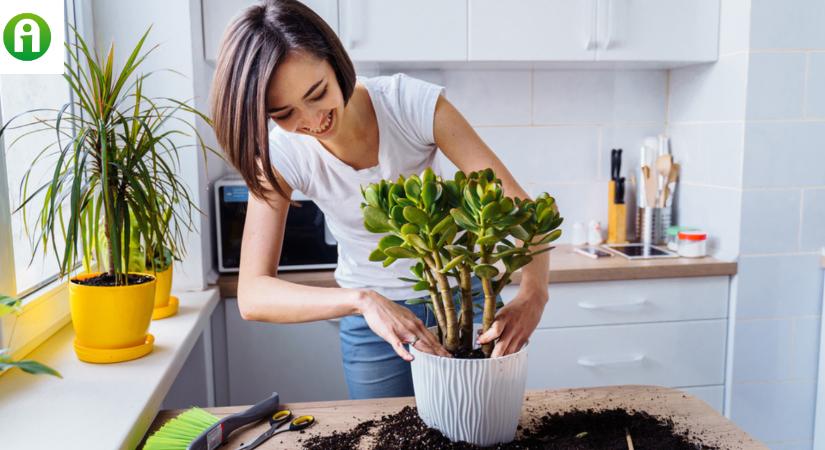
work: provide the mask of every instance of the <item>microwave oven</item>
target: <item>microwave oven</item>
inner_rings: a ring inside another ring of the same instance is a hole
[[[314,202],[298,191],[293,191],[292,200],[300,204],[300,207],[290,206],[288,210],[278,271],[320,269],[329,269],[337,267],[337,243],[326,225],[323,213]],[[217,180],[214,185],[217,251],[217,266],[220,273],[237,273],[239,268],[242,238],[249,192],[244,180],[233,178]]]

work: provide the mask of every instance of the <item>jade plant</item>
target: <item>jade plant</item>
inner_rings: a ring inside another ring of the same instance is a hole
[[[557,210],[554,198],[543,192],[535,200],[514,198],[503,195],[502,184],[491,169],[466,174],[458,170],[453,179],[444,180],[428,168],[421,175],[401,176],[397,181],[381,180],[362,189],[364,225],[369,232],[384,234],[369,258],[387,267],[399,259],[414,260],[411,270],[414,277],[401,279],[414,284],[415,291],[429,291],[429,300],[419,300],[432,310],[437,322],[439,339],[446,350],[456,355],[472,354],[474,310],[471,282],[473,273],[480,279],[484,298],[482,317],[482,331],[487,331],[492,324],[498,307],[496,300],[503,287],[510,283],[512,274],[532,261],[533,256],[551,249],[547,244],[559,238],[562,219]],[[481,347],[486,358],[492,353],[492,343]],[[456,290],[461,294],[458,311],[453,300]]]

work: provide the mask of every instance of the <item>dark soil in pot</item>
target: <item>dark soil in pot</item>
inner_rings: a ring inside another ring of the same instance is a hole
[[[111,274],[105,273],[91,277],[79,279],[72,279],[72,282],[76,284],[90,286],[111,287],[117,285],[115,281],[115,276]],[[136,285],[152,281],[154,278],[150,276],[138,274],[128,274],[128,282],[121,284]]]
[[[628,411],[621,409],[598,410],[575,410],[563,413],[547,413],[537,418],[526,428],[519,427],[520,433],[513,442],[492,447],[499,450],[542,449],[564,450],[569,449],[628,450],[628,433],[636,450],[651,449],[717,449],[717,447],[705,445],[698,436],[686,436],[677,434],[671,419],[654,417],[642,412]],[[304,448],[310,450],[329,450],[367,448],[375,450],[418,449],[438,450],[443,449],[478,449],[479,447],[463,442],[453,443],[436,430],[427,427],[419,417],[414,407],[406,407],[398,413],[363,422],[351,430],[324,436],[315,436],[302,441]]]

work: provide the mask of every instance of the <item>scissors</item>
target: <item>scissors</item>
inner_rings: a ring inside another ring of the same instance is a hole
[[[291,410],[282,410],[275,413],[269,418],[270,428],[259,436],[249,444],[242,444],[238,450],[250,450],[257,447],[276,434],[289,431],[297,431],[307,428],[315,423],[315,416],[307,415],[303,415],[291,420],[287,428],[280,428],[284,423],[290,420],[293,416]]]

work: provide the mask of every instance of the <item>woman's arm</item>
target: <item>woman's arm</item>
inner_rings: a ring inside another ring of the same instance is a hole
[[[505,355],[519,350],[535,329],[548,299],[549,267],[549,251],[534,257],[532,262],[521,268],[522,278],[516,297],[499,311],[490,330],[478,339],[482,344],[500,338],[491,356]],[[457,109],[442,95],[436,103],[434,126],[435,143],[450,160],[462,171],[469,172],[492,168],[497,177],[501,179],[505,196],[527,198],[529,196],[491,149],[487,146]]]
[[[395,351],[404,359],[411,360],[411,356],[402,344],[418,340],[415,345],[420,350],[447,356],[446,352],[418,318],[409,310],[371,290],[365,289],[327,288],[305,286],[277,278],[277,267],[280,256],[289,202],[275,193],[267,199],[262,199],[250,194],[247,210],[242,243],[238,288],[238,303],[242,319],[275,323],[307,322],[341,317],[354,314],[362,314],[372,330],[392,345]],[[293,191],[288,185],[281,183],[288,196]]]

